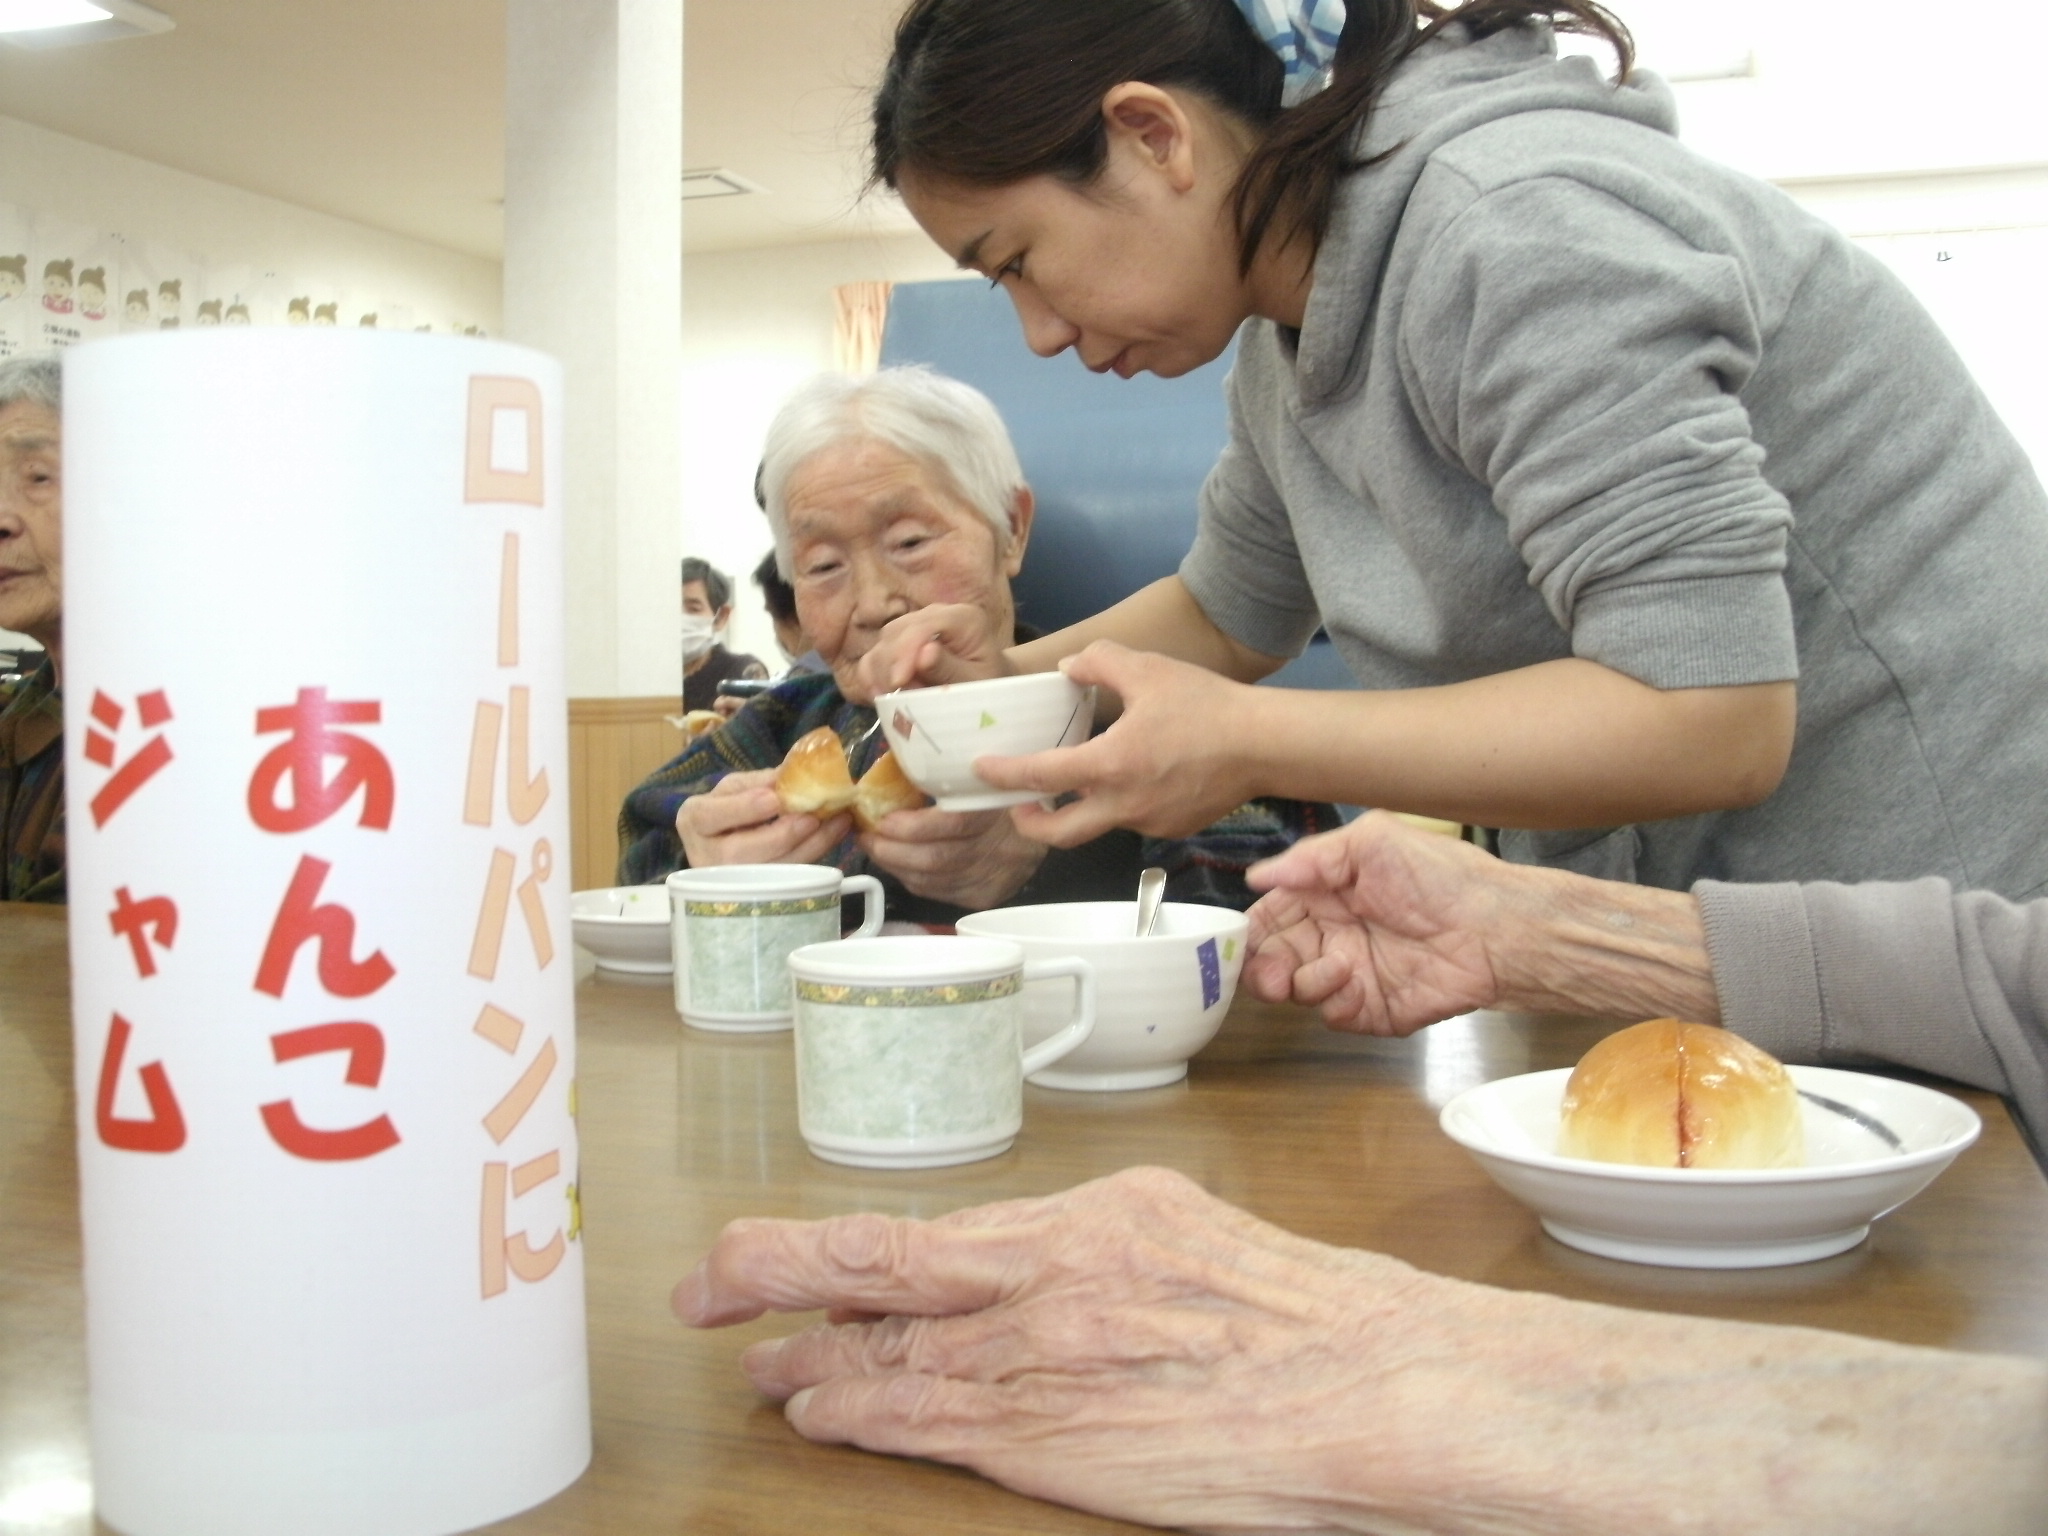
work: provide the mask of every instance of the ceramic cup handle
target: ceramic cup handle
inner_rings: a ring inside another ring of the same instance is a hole
[[[1029,962],[1023,967],[1022,980],[1027,983],[1042,979],[1071,975],[1075,980],[1075,1011],[1067,1024],[1055,1034],[1025,1052],[1023,1058],[1023,1075],[1028,1077],[1054,1064],[1084,1043],[1094,1028],[1096,1012],[1096,985],[1092,964],[1078,956],[1052,960]]]
[[[884,894],[880,882],[873,876],[857,875],[844,878],[841,889],[842,894],[858,892],[864,896],[864,914],[861,923],[850,937],[868,937],[878,933],[884,920]]]

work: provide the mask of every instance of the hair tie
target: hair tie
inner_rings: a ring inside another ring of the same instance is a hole
[[[1326,86],[1345,19],[1345,0],[1236,0],[1239,7],[1262,40],[1279,56],[1285,71],[1282,105],[1291,106]]]

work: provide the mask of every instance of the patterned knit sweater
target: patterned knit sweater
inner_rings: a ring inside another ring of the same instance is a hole
[[[0,684],[0,840],[4,840],[4,867],[0,867],[0,900],[64,903],[66,898],[62,704],[52,664],[46,656],[33,671]]]

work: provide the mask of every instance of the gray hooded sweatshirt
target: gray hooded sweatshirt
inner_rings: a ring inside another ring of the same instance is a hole
[[[1665,690],[1798,679],[1798,731],[1785,780],[1761,807],[1611,829],[1501,835],[1508,857],[1680,889],[1697,880],[1898,879],[1932,875],[2020,899],[2048,885],[2048,502],[2024,455],[1929,317],[1880,264],[1773,188],[1696,156],[1676,140],[1674,102],[1654,77],[1615,90],[1586,59],[1556,60],[1548,28],[1533,25],[1474,41],[1454,27],[1402,66],[1367,128],[1364,149],[1389,158],[1347,178],[1319,257],[1302,330],[1248,321],[1228,387],[1233,436],[1203,490],[1199,534],[1180,574],[1210,618],[1240,642],[1273,656],[1297,654],[1320,622],[1364,688],[1435,686],[1578,655]]]

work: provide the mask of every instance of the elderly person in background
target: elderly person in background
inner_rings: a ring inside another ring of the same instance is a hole
[[[889,621],[935,603],[977,608],[995,633],[1017,629],[1009,582],[1023,565],[1034,504],[1005,429],[990,402],[970,387],[920,368],[898,368],[861,379],[826,374],[799,388],[768,429],[761,482],[780,564],[791,580],[804,630],[830,671],[784,680],[650,777],[627,798],[621,817],[622,881],[651,882],[680,866],[794,861],[872,870],[883,880],[892,917],[942,924],[967,911],[1007,903],[1128,898],[1144,865],[1162,865],[1174,898],[1246,906],[1242,870],[1303,834],[1335,825],[1334,811],[1285,801],[1252,801],[1189,839],[1151,840],[1117,830],[1075,849],[1052,850],[1021,835],[1006,812],[952,813],[932,808],[896,812],[856,839],[848,818],[784,814],[772,785],[775,770],[794,741],[821,725],[858,747],[849,768],[860,776],[887,745],[865,735],[876,718],[858,664]]]
[[[0,859],[0,899],[60,903],[66,901],[61,693],[61,367],[55,356],[0,361],[0,628],[26,634],[44,647],[44,657],[22,676],[0,681]]]
[[[1017,1490],[1126,1518],[1211,1531],[1302,1530],[1463,1533],[1989,1536],[2048,1530],[2048,1366],[2025,1360],[1912,1348],[1806,1329],[1662,1316],[1471,1284],[1288,1235],[1157,1169],[1135,1170],[1058,1195],[910,1222],[865,1213],[820,1223],[734,1222],[673,1297],[684,1322],[719,1327],[773,1311],[832,1310],[837,1319],[747,1350],[742,1365],[806,1438],[965,1464]],[[1630,1020],[1661,1013],[1725,1025],[1785,1056],[1890,1061],[2010,1094],[2037,1147],[2048,1138],[2048,904],[1951,891],[1945,883],[1698,885],[1688,895],[1504,862],[1376,814],[1260,865],[1244,986],[1260,996],[1320,1006],[1332,1027],[1396,1036],[1477,1007],[1564,1010]]]
[[[721,637],[732,617],[732,585],[730,577],[699,557],[686,557],[681,566],[684,680],[682,700],[684,712],[713,709],[720,683],[730,679],[766,679],[769,671],[757,657],[728,651]]]

